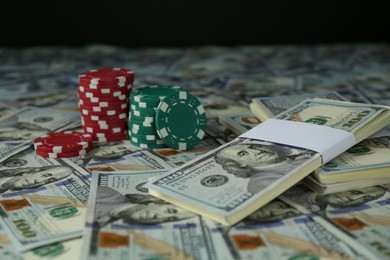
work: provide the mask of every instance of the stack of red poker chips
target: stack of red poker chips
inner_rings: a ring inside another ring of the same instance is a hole
[[[93,139],[91,134],[79,132],[66,131],[64,132],[53,132],[44,137],[39,137],[34,140],[34,147],[37,154],[43,157],[48,158],[63,158],[74,157],[82,155],[87,153],[91,151],[93,147]]]
[[[101,68],[103,69],[92,70],[81,73],[79,77],[78,95],[79,99],[78,107],[82,117],[82,125],[84,132],[92,134],[93,141],[98,142],[113,142],[128,139],[128,125],[127,125],[129,109],[128,110],[129,98],[131,92],[134,79],[134,71],[121,68]]]

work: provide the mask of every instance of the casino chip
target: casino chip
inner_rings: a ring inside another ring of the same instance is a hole
[[[84,83],[86,83],[95,85],[102,84],[102,85],[107,84],[117,84],[122,85],[118,83],[134,82],[134,72],[130,70],[119,68],[103,68],[101,69],[91,70],[84,72],[79,75],[79,82]]]
[[[180,91],[164,98],[159,105],[155,117],[156,129],[159,136],[167,145],[178,150],[186,150],[191,148],[198,144],[204,137],[207,124],[205,111],[201,103],[197,98],[186,91]]]
[[[61,158],[77,156],[89,152],[93,147],[93,138],[91,134],[87,133],[68,131],[63,132],[53,132],[44,137],[39,137],[34,140],[34,148],[37,154],[47,158]]]
[[[128,125],[127,125],[129,113],[128,104],[129,106],[129,97],[131,92],[134,79],[134,71],[121,68],[100,68],[102,69],[90,70],[79,74],[79,79],[78,94],[79,100],[78,105],[80,113],[82,117],[82,127],[85,132],[91,134],[93,142],[112,142],[128,139]]]
[[[64,158],[75,157],[83,155],[91,151],[92,149],[92,147],[87,149],[84,150],[84,149],[77,151],[72,152],[54,153],[42,152],[38,150],[36,150],[36,154],[46,158]]]
[[[143,87],[133,90],[130,96],[130,107],[128,127],[129,137],[131,144],[143,148],[151,149],[160,148],[168,146],[178,150],[187,150],[199,143],[205,134],[204,130],[206,126],[206,116],[203,107],[197,98],[189,93],[183,88],[179,86],[161,85]]]

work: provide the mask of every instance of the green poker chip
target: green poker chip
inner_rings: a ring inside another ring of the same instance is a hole
[[[134,93],[132,93],[129,100],[130,104],[133,104],[139,107],[146,108],[153,108],[157,107],[163,97],[161,99],[158,97],[151,97]]]
[[[135,116],[138,117],[154,117],[155,115],[155,111],[149,112],[145,112],[138,110],[134,109],[130,109],[129,112],[130,114]]]
[[[146,149],[150,149],[150,150],[154,149],[165,148],[168,146],[166,144],[162,144],[148,143],[141,143],[143,142],[138,143],[133,141],[132,138],[129,138],[130,143],[135,146],[138,147]]]
[[[144,102],[146,101],[141,101],[141,97],[143,97],[143,95],[137,95],[133,93],[134,94],[131,94],[129,99],[129,103],[140,108],[147,108],[151,109],[152,108],[156,108],[160,102],[160,100],[151,102],[150,101]]]
[[[141,125],[145,127],[145,126],[154,127],[155,125],[155,117],[141,117],[133,116],[130,114],[129,113],[128,120],[129,122]]]
[[[129,130],[129,135],[130,137],[134,137],[138,139],[139,140],[152,141],[156,141],[156,143],[163,143],[160,138],[157,134],[157,132],[151,134],[141,133],[134,133],[134,131],[133,130]]]
[[[142,132],[151,133],[157,133],[156,130],[155,124],[150,124],[139,122],[133,120],[128,122],[128,128],[130,129],[134,129]]]
[[[166,97],[162,100],[157,108],[155,121],[157,133],[164,142],[169,146],[177,150],[187,150],[198,144],[204,137],[207,124],[206,116],[204,108],[198,99],[185,90],[178,91]]]
[[[129,140],[130,140],[134,143],[140,144],[157,145],[161,145],[166,144],[161,139],[155,140],[147,140],[137,137],[133,136],[129,136]]]
[[[139,88],[132,90],[130,97],[130,104],[132,100],[135,104],[142,102],[144,102],[151,106],[146,106],[149,107],[156,105],[153,107],[156,107],[160,102],[163,99],[167,96],[170,95],[175,92],[184,90],[185,89],[179,86],[165,85],[153,85],[151,86],[139,87]]]
[[[149,135],[154,135],[158,136],[158,135],[155,128],[149,127],[130,126],[129,126],[128,129],[132,134]]]
[[[132,120],[130,119],[140,122],[154,122],[155,120],[155,115],[147,115],[145,116],[132,114],[134,113],[132,111],[129,115],[129,120]]]
[[[135,104],[131,104],[130,107],[130,111],[137,111],[142,114],[148,115],[149,114],[155,114],[155,108],[153,107],[154,108],[143,107],[139,107],[139,106]]]
[[[134,128],[140,130],[149,130],[150,128],[154,130],[156,130],[155,124],[150,122],[138,121],[133,118],[128,121],[128,127],[130,128]]]

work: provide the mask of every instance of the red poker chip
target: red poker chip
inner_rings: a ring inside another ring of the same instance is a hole
[[[116,115],[109,116],[105,115],[87,115],[81,114],[81,118],[86,120],[83,121],[90,122],[94,122],[98,124],[108,124],[106,125],[113,124],[120,124],[126,122],[128,118],[128,112],[127,112]]]
[[[67,132],[53,132],[44,137],[39,137],[34,140],[34,147],[36,151],[38,150],[42,152],[52,153],[56,153],[73,152],[92,147],[92,135],[88,133],[76,132],[69,131]]]
[[[93,97],[85,95],[85,93],[78,91],[77,90],[77,95],[79,99],[82,99],[88,101],[86,102],[94,103],[105,102],[103,101],[112,102],[118,102],[126,100],[126,103],[129,99],[130,98],[126,95],[122,95],[115,97],[95,97],[95,96]]]
[[[126,136],[109,137],[100,137],[102,138],[97,137],[93,137],[94,142],[102,143],[109,142],[115,142],[125,140],[129,138],[127,134]]]
[[[112,137],[123,136],[128,135],[128,131],[129,130],[125,129],[118,132],[111,133],[109,132],[99,132],[89,133],[91,134],[92,138],[101,137]]]
[[[81,81],[79,81],[79,86],[82,86],[89,89],[93,89],[96,90],[101,88],[124,89],[132,89],[133,85],[133,82],[128,82],[128,81],[116,83],[107,83],[91,84],[87,82]]]
[[[87,82],[91,84],[108,83],[116,83],[120,82],[131,81],[131,83],[134,79],[134,72],[131,70],[126,69],[122,68],[100,68],[102,69],[91,70],[83,72],[79,75],[79,81],[83,82]]]
[[[83,115],[87,115],[108,116],[112,116],[119,115],[124,113],[128,113],[128,109],[108,109],[104,111],[101,111],[99,112],[84,108],[79,108],[80,113]]]
[[[126,129],[123,130],[119,132],[108,133],[104,132],[98,132],[90,133],[92,137],[92,138],[97,137],[112,137],[121,136],[121,135],[123,136],[128,134],[128,130]]]
[[[131,91],[134,84],[125,82],[124,83],[112,84],[96,84],[98,85],[83,83],[84,82],[79,82],[79,84],[78,88],[83,91],[92,91],[92,92],[96,91],[100,93],[105,93],[119,90],[126,91]]]
[[[81,117],[81,122],[83,126],[99,127],[108,126],[122,126],[127,125],[127,119],[111,120],[113,121],[107,120],[97,120],[99,121],[88,119],[90,118],[85,118]]]
[[[123,100],[125,100],[129,98],[129,95],[125,94],[115,96],[109,95],[99,95],[99,96],[91,94],[92,93],[85,93],[78,90],[77,94],[79,99],[87,99],[87,101],[92,102],[112,101],[117,102]]]
[[[64,158],[75,157],[83,155],[90,152],[93,148],[92,146],[78,151],[71,152],[53,153],[44,152],[36,150],[36,154],[46,158]]]
[[[125,90],[120,90],[102,93],[101,93],[97,91],[81,90],[79,87],[78,89],[78,93],[80,97],[85,98],[91,99],[92,98],[96,98],[113,99],[118,98],[116,99],[123,100],[122,96],[123,97],[124,96],[126,97],[123,99],[128,99],[130,95],[131,91]]]
[[[89,133],[92,135],[96,133],[99,133],[112,134],[124,132],[128,129],[126,124],[121,125],[115,127],[109,126],[108,125],[106,129],[99,128],[97,127],[85,126],[85,125],[82,127],[84,131],[84,132]]]
[[[121,126],[127,125],[128,121],[125,119],[108,120],[99,120],[95,121],[87,118],[82,118],[81,122],[83,126],[89,126],[93,127],[95,126],[100,127],[98,126],[103,127],[107,126],[110,127],[117,126]]]
[[[86,147],[82,149],[76,149],[72,151],[63,151],[53,150],[55,151],[45,148],[47,147],[37,147],[35,150],[36,153],[50,154],[67,153],[77,153],[84,150],[88,151],[88,149],[92,149],[93,147],[93,136],[91,133],[91,143]]]
[[[105,94],[105,93],[109,93],[120,90],[123,91],[131,91],[133,88],[133,84],[119,83],[121,84],[112,85],[108,84],[98,85],[88,84],[80,82],[78,88],[82,91],[88,91]]]
[[[123,129],[119,132],[113,132],[113,133],[101,131],[101,132],[88,133],[91,134],[92,138],[99,137],[110,137],[123,136],[128,135],[128,131],[127,129]]]
[[[128,99],[116,101],[109,101],[91,102],[90,100],[86,99],[79,99],[78,105],[82,105],[96,107],[106,108],[109,107],[114,106],[112,107],[120,106],[124,104],[128,104]]]
[[[128,112],[127,112],[116,115],[109,116],[97,115],[82,115],[82,118],[86,119],[90,121],[104,121],[108,123],[110,122],[113,123],[118,122],[118,123],[122,121],[127,121],[128,117]]]
[[[128,103],[129,101],[129,99],[125,97],[124,99],[123,96],[119,96],[119,98],[115,97],[116,98],[98,98],[94,97],[92,98],[78,95],[79,103],[81,99],[82,100],[84,100],[80,103],[96,106],[99,105],[100,107],[102,103],[106,102],[109,104],[117,104]]]
[[[98,129],[107,129],[110,127],[125,127],[127,124],[127,120],[123,120],[118,122],[97,121],[93,121],[86,119],[81,118],[81,125],[83,126],[90,127]]]
[[[79,86],[78,88],[78,92],[81,93],[85,94],[88,97],[109,97],[107,98],[113,97],[117,97],[123,95],[129,96],[131,91],[125,88],[121,89],[110,89],[104,88],[96,90],[90,90],[90,89]]]
[[[127,110],[128,108],[128,104],[126,103],[124,103],[120,105],[114,105],[116,106],[110,105],[109,107],[91,106],[87,106],[79,103],[78,106],[79,109],[86,109],[90,111],[97,112],[104,112],[110,110]]]
[[[84,124],[83,123],[82,128],[84,131],[85,132],[93,134],[95,132],[113,132],[118,131],[115,129],[119,128],[124,130],[124,129],[126,126],[126,124],[116,125],[115,126],[111,125],[103,125],[105,124],[97,125],[88,125]]]

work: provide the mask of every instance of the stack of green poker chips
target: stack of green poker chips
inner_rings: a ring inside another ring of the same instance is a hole
[[[143,148],[151,149],[167,147],[168,146],[177,150],[187,150],[198,144],[204,136],[207,123],[206,116],[203,106],[198,99],[183,88],[179,86],[161,85],[154,85],[135,89],[131,92],[130,99],[130,110],[128,123],[129,133],[129,140],[134,145]]]
[[[155,85],[151,86],[141,87],[133,90],[130,96],[130,107],[128,124],[129,138],[130,143],[138,147],[149,149],[166,148],[167,146],[162,139],[158,136],[155,121],[156,110],[161,101],[161,100],[179,90],[185,90],[181,87],[168,85]]]

